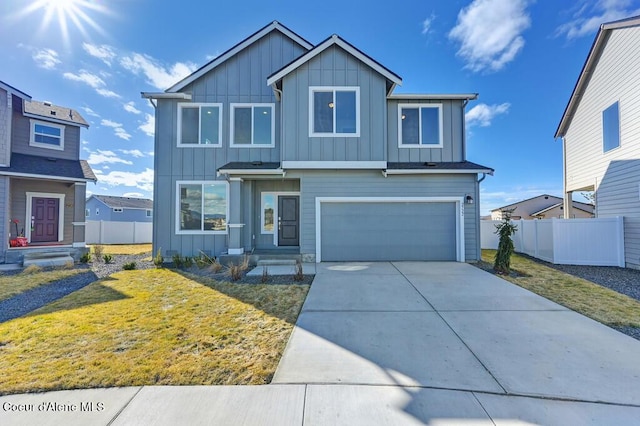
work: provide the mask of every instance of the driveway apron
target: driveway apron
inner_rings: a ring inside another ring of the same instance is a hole
[[[362,263],[323,263],[318,265],[316,276],[272,383],[287,383],[403,386],[478,392],[482,394],[539,397],[582,402],[600,402],[640,406],[640,342],[468,264],[448,262],[412,262]]]

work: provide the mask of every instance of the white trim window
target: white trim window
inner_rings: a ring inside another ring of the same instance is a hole
[[[64,133],[65,127],[60,125],[50,123],[31,119],[30,122],[30,138],[29,145],[31,146],[56,150],[64,150]]]
[[[177,147],[222,147],[222,103],[178,103],[177,138]]]
[[[99,208],[96,208],[95,210],[95,214],[97,217],[100,213],[100,212]]]
[[[311,86],[309,89],[309,137],[360,137],[360,88],[352,86],[337,87],[331,86]]]
[[[150,209],[146,209],[146,216],[147,218],[151,218],[152,216],[152,210]]]
[[[269,148],[275,146],[275,105],[272,103],[231,103],[230,124],[230,147],[240,148]]]
[[[427,104],[398,104],[398,146],[402,148],[443,148],[443,127],[442,104],[429,103]]]
[[[275,219],[276,209],[277,195],[272,192],[262,192],[261,195],[261,234],[274,234]]]
[[[176,234],[227,234],[228,212],[229,186],[226,181],[176,181]]]
[[[619,108],[619,104],[617,101],[602,111],[603,150],[603,152],[607,152],[620,146],[620,129]]]
[[[90,209],[86,208],[88,209],[85,209],[85,217],[89,217],[90,215]]]

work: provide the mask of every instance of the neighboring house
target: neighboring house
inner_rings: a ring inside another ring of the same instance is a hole
[[[466,160],[464,112],[467,102],[476,98],[477,94],[393,94],[394,88],[402,82],[400,77],[335,34],[315,46],[279,23],[272,22],[162,93],[142,93],[156,106],[153,250],[192,256],[202,251],[212,255],[281,250],[300,253],[305,261],[443,260],[474,261],[480,258],[479,219],[479,181],[494,170]]]
[[[92,195],[86,201],[86,213],[85,211],[86,220],[99,221],[141,222],[152,222],[153,218],[153,201],[148,199],[100,195]]]
[[[27,252],[51,246],[66,247],[72,256],[77,256],[85,246],[85,198],[87,182],[95,182],[96,178],[87,162],[79,159],[80,149],[80,132],[82,127],[88,128],[88,124],[77,111],[45,102],[32,101],[29,95],[5,83],[0,81],[0,242],[0,262],[19,262]],[[26,247],[10,247],[10,243],[15,246],[16,237],[21,237]]]
[[[627,267],[640,269],[640,71],[640,15],[632,18],[603,24],[598,32],[561,120],[555,135],[563,139],[565,200],[570,200],[574,191],[595,191],[596,217],[624,216],[625,254]],[[571,209],[565,201],[565,217],[571,217]]]
[[[491,210],[491,220],[502,220],[507,211],[511,211],[511,218],[515,220],[526,219],[524,220],[537,219],[564,218],[564,206],[562,198],[546,194],[537,196]],[[589,204],[573,201],[572,218],[594,218],[594,206]]]

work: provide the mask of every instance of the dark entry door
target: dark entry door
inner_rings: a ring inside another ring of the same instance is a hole
[[[299,196],[278,196],[278,246],[299,246]]]
[[[31,233],[31,242],[58,242],[59,206],[60,200],[57,198],[40,198],[34,197],[32,200],[32,221],[33,229]]]

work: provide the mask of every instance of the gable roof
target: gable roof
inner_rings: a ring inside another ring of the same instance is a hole
[[[168,89],[164,92],[176,92],[181,90],[188,85],[224,62],[239,52],[271,32],[277,30],[303,47],[308,50],[314,46],[306,40],[277,21],[274,21],[264,27],[221,54],[208,63],[203,66]]]
[[[592,214],[594,213],[594,206],[589,204],[573,201],[573,208],[579,210]],[[563,208],[563,202],[560,202],[540,210],[540,211],[530,213],[529,216],[536,216],[551,210],[555,208],[559,207]]]
[[[94,198],[100,201],[106,205],[111,208],[119,208],[142,209],[153,209],[153,201],[149,199],[142,198],[122,197],[117,196],[97,195],[93,195],[88,199]]]
[[[587,86],[604,48],[613,30],[624,28],[628,28],[640,25],[640,16],[636,16],[625,19],[602,24],[598,32],[585,62],[564,112],[555,134],[555,138],[562,137],[565,135],[584,92]]]
[[[31,96],[27,94],[0,80],[0,88],[21,98],[27,100],[31,100]]]
[[[337,35],[334,34],[298,58],[289,63],[279,70],[271,74],[267,79],[267,84],[274,87],[285,76],[332,46],[337,45],[385,77],[391,84],[388,84],[387,93],[390,94],[396,85],[402,85],[402,78]]]
[[[543,197],[552,198],[553,198],[558,201],[564,200],[560,197],[555,196],[547,194],[542,194],[537,196],[536,196],[507,205],[490,210],[493,211],[491,212],[503,210],[508,208],[516,206],[519,204],[536,199]]]
[[[83,117],[76,111],[69,108],[54,105],[49,102],[45,102],[25,100],[23,107],[23,114],[28,117],[42,119],[48,121],[88,128],[90,126]]]
[[[11,154],[11,165],[8,167],[0,167],[0,175],[29,177],[58,180],[78,182],[83,181],[92,181],[96,183],[97,179],[88,163],[84,160],[72,160],[46,157],[15,153]]]

